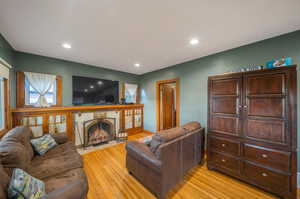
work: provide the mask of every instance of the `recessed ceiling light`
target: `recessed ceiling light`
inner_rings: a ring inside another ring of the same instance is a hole
[[[88,92],[88,89],[84,89],[84,92]]]
[[[104,83],[101,81],[96,82],[100,85],[102,85]]]
[[[89,87],[92,89],[95,87],[92,85]]]
[[[138,63],[135,63],[134,66],[138,68],[138,67],[142,66]]]
[[[190,40],[190,44],[193,45],[197,45],[199,42],[200,41],[196,38],[194,38]]]
[[[62,46],[63,47],[67,49],[71,49],[73,47],[68,43],[63,43]]]

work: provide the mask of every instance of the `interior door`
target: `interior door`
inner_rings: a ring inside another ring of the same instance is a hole
[[[162,113],[162,117],[163,129],[167,129],[175,127],[174,121],[175,103],[175,96],[174,89],[170,86],[166,84],[162,84],[164,85],[161,85],[161,93]]]
[[[288,125],[287,121],[288,117],[286,114],[287,107],[286,104],[287,99],[286,90],[286,73],[282,72],[271,72],[264,74],[251,74],[245,75],[245,102],[244,110],[245,114],[244,127],[244,131],[246,138],[258,141],[263,141],[265,142],[282,144],[284,145],[288,143],[286,133]]]
[[[229,76],[224,78],[218,78],[210,79],[209,84],[209,92],[210,102],[209,107],[210,115],[208,127],[210,132],[212,132],[230,135],[237,136],[241,136],[241,123],[242,115],[241,117],[242,99],[242,76]]]

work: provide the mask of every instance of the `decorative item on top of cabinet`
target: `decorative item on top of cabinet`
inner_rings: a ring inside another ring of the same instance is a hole
[[[207,165],[209,169],[214,169],[240,179],[286,199],[296,199],[297,193],[297,129],[296,125],[297,121],[297,75],[296,66],[289,66],[232,74],[212,76],[208,78],[208,134],[207,157]]]

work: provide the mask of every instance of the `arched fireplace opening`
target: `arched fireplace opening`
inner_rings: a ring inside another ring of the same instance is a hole
[[[98,118],[96,119],[95,119],[84,122],[84,147],[87,147],[92,145],[96,145],[104,143],[111,141],[115,139],[115,118]]]

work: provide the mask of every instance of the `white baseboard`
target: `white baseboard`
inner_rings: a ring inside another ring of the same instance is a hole
[[[297,188],[300,188],[300,172],[297,172]]]

